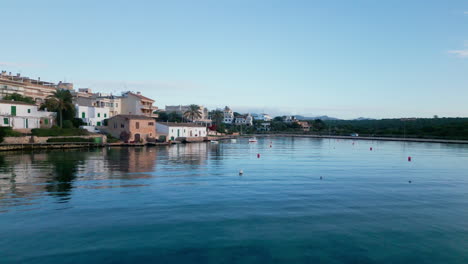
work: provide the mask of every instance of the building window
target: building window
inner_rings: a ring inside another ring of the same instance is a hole
[[[49,119],[44,119],[44,124],[47,125],[49,124]]]
[[[140,127],[140,126],[139,122],[136,122],[136,129],[139,129]]]
[[[11,106],[11,114],[12,116],[16,116],[16,106]]]
[[[99,114],[98,112],[97,117],[100,117],[100,113]]]
[[[154,126],[154,123],[153,122],[149,122],[148,125],[149,126]]]
[[[104,118],[107,118],[107,114],[105,112],[104,114]]]
[[[8,118],[4,118],[4,124],[7,125],[9,124],[9,122]]]
[[[31,113],[31,109],[27,109],[29,110],[26,112]]]
[[[97,126],[101,126],[101,122],[97,122]]]
[[[117,128],[117,124],[115,122],[114,124],[114,128]]]
[[[125,128],[125,126],[122,122],[121,124],[121,128]]]
[[[82,118],[85,118],[85,112],[82,112]]]

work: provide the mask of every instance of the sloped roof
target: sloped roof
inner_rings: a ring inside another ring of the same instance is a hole
[[[20,101],[3,100],[0,100],[0,103],[3,104],[9,104],[24,105],[35,106],[35,104],[28,103]]]
[[[167,122],[157,122],[157,124],[168,126],[175,127],[204,127],[206,126],[196,124],[194,123],[183,123]]]
[[[110,118],[110,119],[119,117],[124,118],[130,119],[143,120],[155,120],[154,118],[142,115],[117,115]]]
[[[137,94],[130,92],[127,93],[134,96],[135,96],[141,99],[150,101],[154,102],[154,100],[150,98],[140,95],[142,94]]]

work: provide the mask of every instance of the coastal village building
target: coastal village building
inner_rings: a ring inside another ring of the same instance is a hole
[[[139,92],[135,93],[131,92],[126,92],[122,94],[121,101],[121,114],[136,115],[144,115],[150,117],[158,117],[158,115],[153,113],[159,109],[153,105],[155,101],[149,98],[144,96]]]
[[[296,116],[283,116],[283,122],[287,123],[291,123],[299,121],[294,117]]]
[[[165,136],[166,141],[171,140],[171,141],[178,140],[182,141],[181,138],[187,139],[188,138],[203,138],[207,136],[207,127],[193,123],[182,123],[162,122],[158,122],[156,126],[157,133],[158,137]]]
[[[243,125],[252,126],[253,124],[253,117],[249,114],[245,115],[243,115],[235,117],[235,121],[234,124],[237,125]]]
[[[226,106],[223,111],[224,119],[223,118],[223,123],[228,124],[232,124],[234,121],[234,114],[232,110],[227,106]]]
[[[51,128],[54,123],[56,113],[44,111],[39,111],[37,105],[21,102],[10,101],[0,100],[0,126],[5,127],[11,127],[16,130],[19,129],[47,128]]]
[[[109,118],[109,108],[105,107],[97,107],[83,106],[75,105],[76,113],[76,118],[80,118],[87,126],[102,126],[105,119]]]
[[[52,95],[56,90],[61,89],[73,90],[73,84],[69,83],[63,83],[61,82],[57,84],[49,82],[41,81],[39,77],[37,80],[22,76],[20,74],[12,75],[11,72],[7,74],[7,71],[2,71],[0,75],[0,99],[5,97],[7,95],[16,93],[24,96],[33,98],[37,105],[39,105],[43,103],[47,97]]]
[[[103,130],[108,133],[114,137],[119,139],[125,142],[134,143],[144,143],[150,141],[154,141],[156,136],[156,132],[155,119],[147,116],[141,115],[117,115],[110,118],[108,121],[107,127]]]
[[[196,118],[193,122],[199,124],[204,124],[208,125],[212,123],[212,121],[209,117],[209,110],[203,106],[199,106],[200,108],[201,116],[200,118]],[[176,106],[165,106],[165,111],[166,113],[170,113],[174,112],[184,117],[184,113],[188,111],[191,107],[187,105],[178,105]]]
[[[272,120],[273,119],[270,115],[263,113],[261,114],[252,114],[252,115],[255,121],[256,120],[264,121],[268,122]]]
[[[300,125],[303,131],[306,132],[310,131],[311,127],[312,126],[308,123],[310,122],[304,121],[297,121],[296,123]]]
[[[74,93],[74,103],[83,106],[94,107],[107,108],[109,112],[109,116],[112,117],[120,114],[133,115],[144,115],[150,117],[158,117],[154,113],[158,108],[153,105],[155,101],[138,93],[126,92],[121,95],[123,96],[117,96],[109,94],[97,93],[92,93],[91,89],[87,88],[82,88]]]

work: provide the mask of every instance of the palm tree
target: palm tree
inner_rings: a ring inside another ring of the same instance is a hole
[[[200,107],[200,106],[194,104],[190,104],[192,105],[189,105],[189,109],[184,113],[184,117],[188,118],[189,120],[193,121],[198,118],[201,118],[202,114]]]
[[[64,111],[69,111],[73,113],[74,112],[74,108],[72,100],[73,97],[69,90],[59,89],[61,90],[56,90],[53,94],[48,97],[45,102],[41,107],[42,108],[46,108],[50,111],[54,111],[58,113],[59,117],[59,122],[61,128],[63,125],[63,119]]]

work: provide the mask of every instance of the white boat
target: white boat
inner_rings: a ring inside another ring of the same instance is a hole
[[[214,144],[218,144],[219,142],[215,140],[211,140],[210,142]]]
[[[249,142],[253,143],[257,142],[257,139],[255,138],[251,138],[250,137]]]
[[[231,139],[231,143],[237,143],[237,140],[235,139]]]

